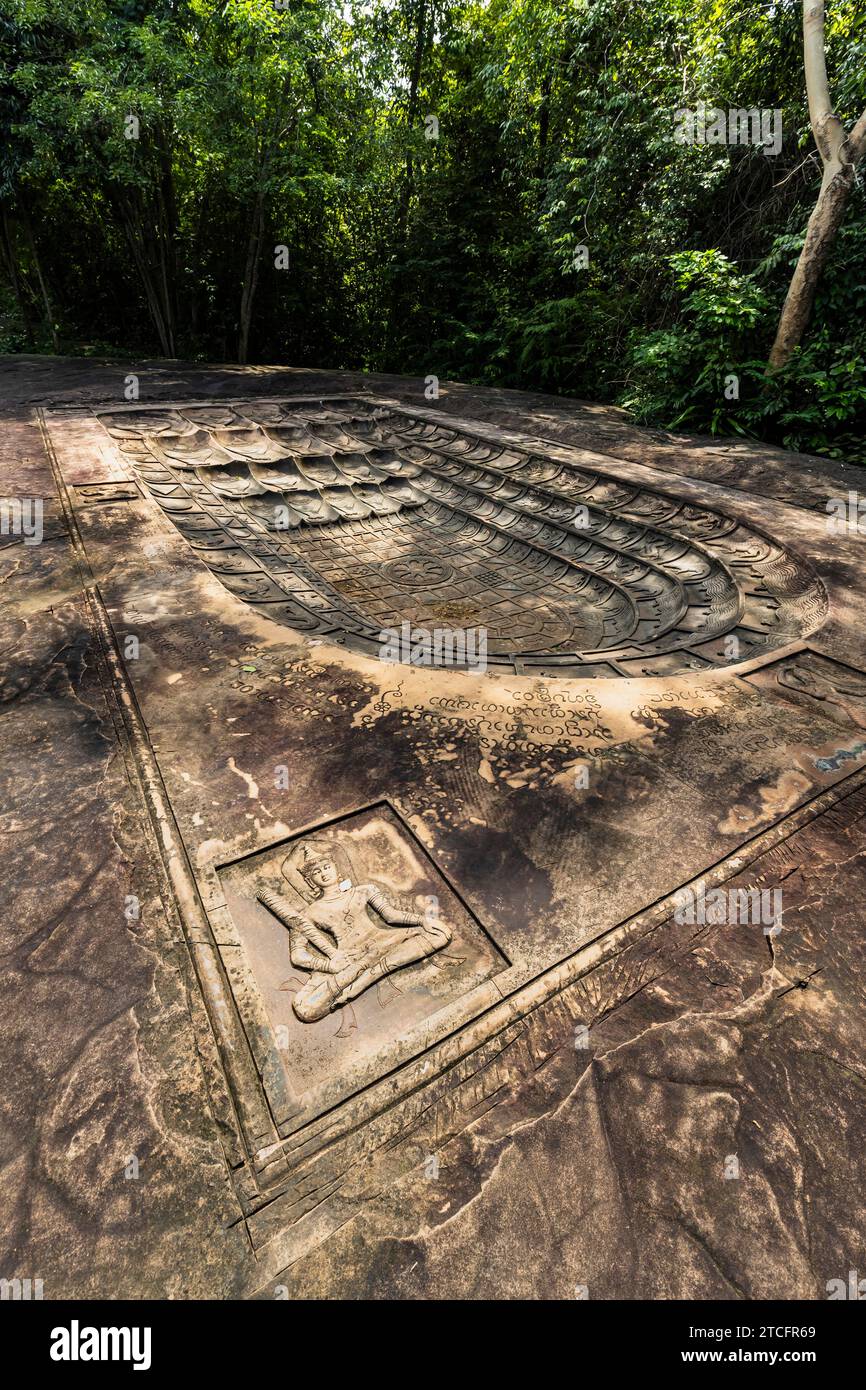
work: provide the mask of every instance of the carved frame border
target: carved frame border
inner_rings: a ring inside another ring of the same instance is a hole
[[[285,1191],[292,1174],[329,1147],[389,1110],[400,1107],[467,1057],[504,1036],[527,1015],[672,914],[677,890],[586,942],[561,961],[541,971],[453,1027],[421,1053],[395,1067],[327,1112],[281,1128],[275,1121],[265,1073],[273,1059],[249,1038],[219,938],[225,925],[219,870],[273,847],[268,845],[195,871],[190,864],[136,697],[120,656],[117,635],[98,588],[76,518],[79,485],[65,480],[53,446],[45,409],[36,411],[69,531],[91,625],[102,651],[107,679],[106,688],[147,815],[154,860],[161,865],[167,895],[181,925],[197,989],[207,1012],[228,1097],[211,1094],[216,1114],[234,1135],[227,1144],[227,1156],[244,1216],[262,1213]],[[713,887],[723,883],[866,782],[866,767],[851,772],[687,882]],[[395,804],[383,799],[307,825],[272,843],[278,845],[377,805],[386,804],[487,937],[491,937],[446,873],[424,849]],[[801,651],[817,651],[808,642],[797,641],[720,672],[733,680]],[[49,412],[53,418],[73,415],[91,420],[108,410],[168,409],[197,403],[187,400],[120,407],[90,403]],[[250,1238],[258,1251],[274,1242],[274,1261],[283,1257],[285,1243],[275,1239],[298,1219],[288,1211],[267,1234]],[[357,392],[307,394],[306,399],[381,399]],[[132,479],[126,471],[99,486],[119,488],[118,502]],[[292,392],[252,398],[256,401],[298,399]],[[251,400],[248,396],[219,399],[225,405]]]

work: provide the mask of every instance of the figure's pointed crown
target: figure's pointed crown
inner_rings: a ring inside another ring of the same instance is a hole
[[[310,902],[310,886],[306,877],[316,865],[326,860],[332,861],[335,865],[340,879],[354,879],[352,865],[345,848],[339,841],[320,837],[309,837],[297,843],[282,863],[282,874],[305,899]]]

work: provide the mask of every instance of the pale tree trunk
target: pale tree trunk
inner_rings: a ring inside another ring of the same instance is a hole
[[[824,0],[803,0],[804,64],[811,126],[823,166],[823,178],[817,201],[809,220],[804,244],[787,293],[769,360],[769,372],[783,368],[801,342],[809,322],[819,279],[830,254],[837,231],[842,222],[855,178],[855,170],[866,146],[866,110],[849,134],[833,110],[829,92],[824,45]]]

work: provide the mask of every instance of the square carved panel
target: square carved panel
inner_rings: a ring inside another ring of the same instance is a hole
[[[236,945],[223,948],[241,1014],[260,1049],[263,1077],[278,1077],[269,1097],[284,1133],[308,1122],[412,1058],[501,999],[494,978],[510,964],[393,809],[384,801],[291,838],[219,869],[226,906],[236,932]]]

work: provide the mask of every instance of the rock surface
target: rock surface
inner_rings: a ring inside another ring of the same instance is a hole
[[[828,532],[826,501],[847,495],[852,469],[765,448],[637,431],[612,409],[526,394],[443,385],[439,401],[424,401],[423,382],[358,374],[19,358],[0,370],[5,497],[43,499],[43,541],[0,537],[0,828],[2,835],[0,1278],[42,1278],[46,1298],[577,1298],[825,1298],[827,1281],[864,1266],[864,867],[866,856],[866,642],[859,621],[866,585],[862,537]],[[679,673],[601,679],[397,668],[275,621],[230,590],[147,492],[100,418],[119,405],[129,371],[140,377],[140,407],[359,392],[576,452],[612,477],[718,511],[775,543],[814,574],[828,602],[816,625],[744,660]],[[289,928],[255,899],[258,885],[281,886],[308,933],[311,901],[285,867],[296,847],[324,834],[353,882],[381,892],[388,910],[422,922],[432,896],[453,940],[389,972],[315,1023],[299,1022],[292,1002],[305,971],[289,956]],[[676,890],[697,883],[724,890],[725,920],[678,920]],[[783,904],[779,921],[735,920],[738,888]]]

